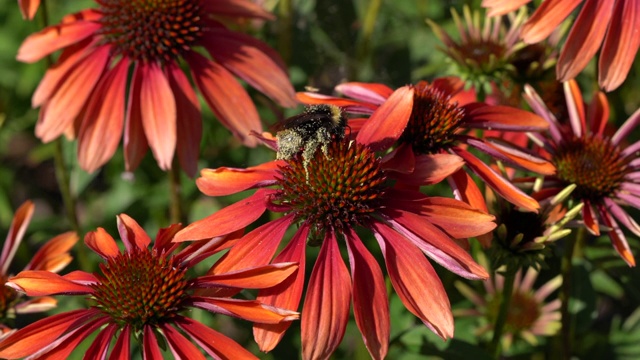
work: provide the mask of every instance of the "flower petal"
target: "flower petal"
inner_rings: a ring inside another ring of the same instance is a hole
[[[524,149],[518,147],[501,139],[492,138],[480,139],[469,137],[464,142],[488,154],[495,159],[507,163],[507,165],[513,165],[523,169],[535,172],[539,174],[548,175],[552,175],[556,173],[556,168],[551,162],[532,154]]]
[[[34,17],[40,4],[40,0],[18,0],[18,3],[23,19],[27,19],[32,20]]]
[[[583,200],[584,205],[582,209],[582,216],[584,224],[589,232],[593,235],[598,236],[600,235],[600,231],[598,221],[591,204],[588,200]]]
[[[265,52],[267,45],[248,35],[231,31],[222,27],[208,28],[202,39],[204,46],[215,60],[227,69],[244,80],[250,85],[274,100],[283,107],[293,107],[297,104],[293,87],[285,70],[280,66],[283,62],[278,54],[272,51]]]
[[[401,183],[412,186],[416,186],[429,185],[438,183],[458,170],[464,165],[464,160],[457,155],[449,154],[434,154],[430,155],[421,155],[416,157],[415,168],[413,172],[409,174],[395,173],[389,174]]]
[[[75,232],[70,231],[66,233],[58,235],[49,241],[38,250],[24,270],[43,270],[53,272],[57,272],[59,271],[71,262],[72,258],[69,253],[69,250],[75,245],[79,238]]]
[[[117,225],[120,236],[128,252],[132,252],[136,249],[141,250],[146,250],[151,242],[151,239],[142,227],[131,217],[125,214],[117,215]]]
[[[162,323],[157,326],[161,329],[164,336],[175,359],[204,360],[206,359],[200,351],[183,335],[167,323]],[[177,324],[178,317],[173,321]],[[192,337],[194,335],[189,332]]]
[[[626,78],[633,63],[640,44],[640,35],[638,29],[640,29],[640,2],[631,0],[620,0],[616,2],[613,16],[609,24],[606,36],[602,47],[598,64],[598,81],[601,87],[608,91],[612,91],[622,84]]]
[[[488,209],[486,205],[485,199],[480,190],[469,174],[461,168],[449,177],[449,183],[454,192],[455,198],[468,204],[472,207],[488,214]]]
[[[593,98],[591,102],[587,111],[587,121],[588,127],[591,131],[592,134],[596,134],[604,137],[604,132],[609,119],[610,114],[609,105],[605,94],[599,91],[598,91]]]
[[[264,212],[267,206],[267,198],[270,192],[266,190],[260,189],[256,193],[242,201],[237,202],[224,208],[205,218],[192,223],[177,233],[172,242],[178,242],[209,239],[230,233],[243,228],[257,220]]]
[[[335,90],[343,94],[348,97],[356,99],[371,104],[380,105],[386,101],[391,96],[394,91],[386,85],[377,83],[349,82],[335,86]]]
[[[0,274],[4,275],[8,273],[8,269],[21,242],[25,232],[32,217],[35,207],[32,201],[27,200],[17,209],[14,215],[6,238],[3,247],[2,253],[0,257]]]
[[[202,124],[200,104],[196,94],[191,85],[188,79],[182,71],[176,64],[172,62],[166,68],[166,75],[168,79],[171,90],[175,97],[177,114],[177,150],[178,156],[181,166],[187,174],[191,177],[196,175],[202,134]]]
[[[17,54],[16,59],[22,62],[33,63],[58,50],[81,41],[86,38],[92,35],[103,26],[97,20],[102,17],[97,10],[86,10],[78,13],[65,16],[59,25],[50,26],[38,32],[27,37],[20,47]]]
[[[550,125],[543,118],[531,112],[506,106],[494,106],[481,103],[473,103],[463,106],[464,110],[464,117],[465,125],[470,128],[476,128],[492,130],[513,131],[539,131],[547,129]]]
[[[276,324],[285,321],[292,321],[299,319],[299,313],[294,311],[281,309],[266,305],[256,300],[247,300],[224,298],[219,298],[192,296],[188,301],[189,305],[209,311],[239,318],[252,322],[272,324]]]
[[[303,104],[330,104],[341,107],[347,112],[354,114],[372,114],[378,106],[373,104],[364,103],[360,101],[351,99],[336,97],[320,94],[313,92],[298,92],[296,95],[296,99]]]
[[[161,169],[166,170],[171,168],[177,140],[177,133],[176,129],[177,117],[176,102],[171,87],[167,78],[160,67],[154,62],[141,66],[140,106],[143,127],[148,143],[157,162]]]
[[[117,149],[121,139],[124,121],[126,87],[129,62],[127,58],[123,58],[113,69],[107,71],[97,84],[88,101],[78,135],[78,160],[82,168],[89,172],[93,172],[109,160]]]
[[[117,324],[109,323],[105,328],[100,331],[91,344],[91,346],[87,349],[85,354],[85,358],[89,358],[87,355],[91,354],[93,359],[106,359],[107,357],[109,347],[114,336],[119,327]],[[126,351],[129,353],[129,350]]]
[[[326,234],[308,284],[307,292],[304,303],[301,324],[302,349],[303,359],[326,359],[334,352],[343,338],[348,319],[351,294],[351,286],[348,271],[341,257],[336,238],[334,234],[328,230]]]
[[[586,0],[578,16],[575,21],[562,49],[556,65],[556,72],[558,80],[562,82],[572,79],[578,75],[586,66],[598,50],[602,42],[613,12],[614,0]]]
[[[133,171],[138,167],[149,147],[144,131],[142,121],[141,99],[140,97],[142,77],[141,66],[137,62],[134,67],[133,74],[130,87],[125,120],[124,145],[124,152],[125,164],[127,171]]]
[[[298,270],[298,264],[293,262],[288,262],[284,263],[275,263],[270,265],[260,266],[212,275],[200,276],[192,281],[192,287],[233,287],[243,289],[262,289],[272,287],[282,282]]]
[[[69,359],[71,354],[87,337],[105,324],[109,318],[105,316],[101,317],[85,323],[74,329],[70,326],[71,331],[68,332],[35,354],[29,358],[43,358],[55,360]],[[92,354],[88,352],[85,354],[87,358],[100,358],[96,354]]]
[[[5,338],[0,343],[0,358],[13,359],[21,358],[33,354],[49,345],[66,332],[88,322],[91,319],[100,315],[100,311],[95,308],[90,310],[77,310],[54,315],[30,324]]]
[[[516,10],[532,0],[482,0],[481,6],[487,8],[488,8],[487,15],[491,17],[496,16],[503,15]]]
[[[384,256],[388,273],[394,288],[401,300],[408,310],[419,318],[441,338],[445,339],[453,337],[454,327],[453,318],[449,301],[445,290],[437,274],[429,262],[417,248],[409,243],[399,234],[382,224],[373,222],[373,229]]]
[[[208,13],[212,13],[232,17],[244,17],[257,18],[267,20],[274,20],[275,16],[262,8],[257,4],[250,1],[240,0],[219,0],[215,1],[207,1],[202,4],[203,10]]]
[[[130,351],[131,343],[130,345],[131,331],[131,327],[127,324],[122,330],[118,336],[111,353],[109,360],[126,360],[130,359]]]
[[[148,325],[145,325],[143,335],[143,360],[163,360],[164,358],[158,343],[156,335],[152,326]]]
[[[558,26],[575,8],[583,0],[563,0],[561,1],[549,1],[543,2],[524,25],[522,28],[521,37],[526,43],[531,44],[539,42],[548,37]]]
[[[240,360],[249,359],[258,359],[234,341],[229,338],[198,322],[189,318],[181,316],[177,316],[173,322],[185,332],[190,335],[192,339],[210,355],[214,358],[227,359],[236,359]]]
[[[219,121],[247,146],[254,146],[258,143],[254,137],[249,135],[251,131],[262,132],[262,126],[256,109],[251,99],[245,90],[231,74],[220,65],[194,52],[190,52],[186,58],[192,72],[192,76],[205,100],[215,114]]]
[[[353,300],[356,323],[362,334],[365,345],[373,359],[383,359],[387,355],[390,332],[390,323],[389,306],[384,278],[381,270],[376,260],[369,252],[351,228],[345,235],[347,241],[353,286]]]
[[[29,296],[43,296],[63,294],[71,294],[75,295],[82,294],[92,294],[94,291],[92,287],[79,284],[69,280],[57,274],[46,271],[39,271],[27,270],[21,272],[17,275],[8,279],[6,286],[9,286],[18,291],[23,292]]]
[[[279,172],[279,167],[287,163],[280,160],[267,162],[253,167],[245,168],[247,169],[222,167],[214,169],[205,169],[201,170],[201,177],[196,180],[197,188],[204,194],[210,196],[223,196],[254,188],[266,187],[275,184],[277,180],[276,176]]]
[[[114,239],[102,228],[98,227],[95,231],[89,232],[85,235],[84,242],[85,244],[104,259],[107,260],[110,258],[114,258],[120,255],[120,250],[117,245]]]
[[[393,94],[373,113],[369,119],[363,126],[356,137],[356,141],[361,144],[368,145],[375,151],[386,149],[394,143],[400,136],[403,132],[409,120],[413,106],[414,88],[409,86],[406,86],[396,89]]]
[[[599,212],[601,217],[604,224],[612,229],[607,234],[610,238],[615,249],[622,258],[628,265],[630,267],[635,267],[635,260],[628,243],[624,234],[613,218],[609,214],[604,207],[599,207]]]

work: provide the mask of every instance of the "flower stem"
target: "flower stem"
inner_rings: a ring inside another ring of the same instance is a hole
[[[562,260],[561,266],[562,280],[563,278],[560,297],[561,301],[561,307],[560,309],[562,317],[562,325],[561,338],[563,359],[570,359],[574,333],[573,320],[569,310],[569,303],[571,295],[571,284],[572,262],[577,243],[582,243],[586,234],[585,228],[580,228],[575,232],[575,236],[571,236],[567,237],[566,246]]]
[[[170,187],[170,198],[171,202],[170,211],[170,220],[172,224],[179,223],[183,223],[183,213],[181,193],[180,168],[176,161],[174,161],[173,165],[168,172]]]
[[[515,277],[517,271],[517,267],[511,264],[508,264],[504,276],[504,283],[502,291],[502,299],[496,321],[492,340],[489,347],[489,350],[497,360],[500,356],[502,351],[500,344],[506,322],[508,317],[509,309],[512,297]]]

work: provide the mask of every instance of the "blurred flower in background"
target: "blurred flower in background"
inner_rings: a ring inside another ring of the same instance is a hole
[[[40,0],[18,0],[18,4],[23,17],[23,19],[27,19],[31,20],[34,18],[35,14],[37,11],[40,4]]]
[[[21,242],[34,211],[34,205],[30,200],[21,205],[14,215],[9,231],[5,240],[0,258],[0,283],[2,287],[0,291],[0,340],[14,331],[10,325],[16,314],[43,312],[55,307],[57,302],[53,297],[43,296],[27,300],[12,288],[4,286],[10,276],[9,267]],[[69,251],[78,240],[77,235],[73,232],[68,232],[57,236],[50,240],[35,253],[28,264],[24,267],[24,271],[33,270],[38,270],[54,272],[58,272],[71,262],[72,258]]]
[[[269,306],[254,300],[241,300],[224,297],[201,296],[198,291],[220,287],[236,289],[273,287],[297,271],[297,264],[285,263],[241,269],[235,272],[191,278],[186,271],[205,258],[233,244],[235,239],[222,237],[191,245],[174,254],[179,245],[171,242],[180,225],[174,225],[160,230],[150,250],[151,239],[132,218],[122,214],[118,216],[118,229],[126,250],[122,253],[113,239],[102,227],[86,235],[84,243],[104,259],[100,266],[100,275],[77,271],[61,276],[48,271],[24,271],[8,280],[9,286],[30,296],[55,295],[88,295],[92,304],[89,308],[57,314],[33,323],[6,337],[0,344],[0,357],[12,359],[22,358],[26,356],[67,358],[78,345],[96,331],[100,331],[84,355],[89,358],[101,358],[108,354],[112,340],[117,339],[110,351],[111,355],[127,357],[130,352],[132,336],[138,341],[145,359],[163,359],[161,348],[167,346],[175,358],[198,359],[205,357],[183,334],[188,334],[206,353],[215,358],[240,359],[257,359],[234,341],[203,324],[190,318],[185,310],[194,307],[255,322],[276,323],[298,319],[298,313]]]
[[[273,289],[260,292],[258,298],[277,307],[298,309],[305,281],[303,268],[308,247],[321,246],[320,251],[309,280],[302,312],[302,352],[305,359],[328,358],[343,339],[352,300],[356,322],[370,355],[375,359],[384,358],[387,354],[390,331],[388,295],[381,267],[355,229],[362,227],[373,233],[382,252],[391,283],[405,307],[442,339],[453,337],[453,320],[447,294],[439,277],[425,255],[452,272],[469,279],[484,279],[489,276],[455,240],[484,234],[494,229],[493,217],[458,200],[441,197],[428,197],[416,190],[393,187],[387,178],[404,162],[379,158],[371,148],[373,136],[362,138],[362,131],[354,139],[334,140],[328,147],[328,153],[317,150],[307,169],[300,153],[287,162],[278,160],[245,169],[225,168],[203,170],[196,184],[203,193],[212,196],[223,196],[254,188],[260,189],[251,196],[190,225],[176,235],[176,241],[207,239],[243,228],[258,219],[267,209],[285,215],[257,228],[238,241],[221,262],[212,268],[212,274],[231,271],[244,266],[255,266],[271,262],[287,229],[298,223],[299,227],[289,244],[275,257],[274,262],[298,262],[301,268],[296,277]],[[374,112],[368,121],[377,122],[383,117],[392,123],[408,116],[411,110],[410,88],[400,88]],[[458,155],[439,154],[432,173],[422,170],[431,183],[437,183],[463,166]],[[254,335],[263,351],[272,349],[281,339],[287,324],[281,326],[255,325]],[[344,240],[349,256],[350,274],[341,256],[337,240]],[[378,135],[393,136],[383,126]],[[388,150],[382,146],[375,146],[380,151]]]
[[[580,89],[574,80],[564,83],[569,119],[557,119],[531,87],[525,87],[525,98],[533,110],[547,121],[550,125],[548,134],[535,133],[530,136],[540,147],[540,151],[557,167],[557,174],[546,177],[543,189],[545,195],[549,197],[554,196],[568,185],[575,184],[576,188],[570,196],[574,201],[583,203],[582,216],[584,224],[591,234],[600,235],[601,226],[605,228],[616,250],[629,266],[635,266],[635,260],[624,234],[618,224],[620,222],[637,236],[640,236],[640,227],[629,213],[622,207],[640,208],[640,139],[627,147],[627,138],[640,122],[640,110],[638,110],[621,126],[612,135],[607,127],[610,115],[608,100],[603,92],[596,93],[590,104],[586,108]]]
[[[442,154],[454,154],[462,158],[469,171],[477,175],[500,196],[523,208],[535,211],[539,206],[536,200],[527,195],[469,151],[467,147],[475,148],[500,161],[541,174],[553,174],[555,170],[551,164],[542,158],[536,157],[500,139],[485,139],[474,136],[473,129],[483,129],[524,132],[544,130],[547,126],[541,118],[532,113],[508,106],[493,106],[476,102],[473,92],[464,91],[464,82],[455,77],[437,78],[431,83],[424,81],[402,88],[403,105],[408,109],[400,118],[381,117],[365,122],[357,136],[370,137],[375,146],[396,144],[395,156],[405,163],[404,169],[394,176],[407,185],[419,186],[428,179],[427,175],[439,168],[435,161]],[[313,93],[298,93],[298,99],[304,103],[328,103],[344,107],[347,112],[362,114],[371,114],[389,98],[394,91],[383,84],[347,83],[336,86],[336,90],[349,98],[339,98]],[[486,205],[480,191],[467,173],[462,170],[452,174],[450,181],[458,198],[486,212]]]
[[[19,49],[17,60],[32,63],[62,48],[62,54],[46,73],[32,98],[32,107],[41,107],[35,134],[44,142],[52,141],[63,134],[78,138],[78,159],[82,168],[90,172],[95,171],[112,157],[124,132],[124,151],[127,170],[136,169],[149,146],[161,170],[170,169],[176,152],[182,168],[190,175],[195,175],[202,132],[200,104],[192,84],[181,68],[181,61],[186,62],[196,86],[221,123],[246,145],[255,146],[257,141],[248,132],[261,130],[262,126],[254,104],[236,76],[282,105],[289,107],[295,105],[293,88],[288,79],[286,67],[276,52],[253,37],[230,30],[221,21],[225,19],[246,18],[274,19],[272,15],[250,1],[238,0],[203,1],[191,0],[167,3],[136,0],[132,1],[100,1],[98,7],[66,16],[59,25],[52,26],[28,37]],[[202,55],[200,49],[205,49],[211,58]]]
[[[548,37],[569,15],[580,3],[584,3],[569,33],[561,52],[556,68],[558,81],[564,82],[577,76],[587,65],[597,51],[601,49],[598,64],[598,80],[601,87],[607,91],[612,91],[621,85],[627,77],[640,45],[640,2],[635,0],[558,0],[556,1],[543,1],[523,26],[521,37],[528,44],[537,43]],[[505,14],[527,4],[531,0],[483,0],[482,5],[489,9],[489,16]]]
[[[538,337],[547,337],[555,335],[561,327],[560,299],[556,299],[546,304],[545,299],[560,287],[562,280],[559,275],[553,278],[536,290],[533,287],[539,272],[529,267],[523,279],[521,270],[515,276],[512,296],[502,339],[503,346],[506,351],[516,339],[522,339],[532,345],[538,344]],[[503,295],[504,277],[497,272],[495,278],[484,282],[485,294],[480,294],[467,285],[461,282],[456,282],[455,286],[463,295],[473,303],[473,309],[456,309],[454,314],[462,316],[475,316],[481,319],[482,324],[477,330],[479,334],[490,334],[496,321]]]

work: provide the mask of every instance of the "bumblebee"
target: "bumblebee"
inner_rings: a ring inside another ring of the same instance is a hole
[[[315,105],[307,107],[303,113],[291,117],[285,120],[280,127],[283,129],[276,133],[276,137],[278,149],[277,154],[277,159],[288,160],[297,154],[302,150],[303,165],[306,170],[317,149],[320,147],[326,157],[328,157],[328,146],[333,139],[341,140],[344,138],[347,125],[347,121],[342,111],[342,109],[334,105]]]

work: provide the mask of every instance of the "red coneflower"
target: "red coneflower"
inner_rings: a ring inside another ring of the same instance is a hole
[[[574,200],[583,203],[582,216],[586,228],[594,235],[600,235],[599,220],[606,227],[611,229],[608,233],[617,252],[631,266],[635,266],[635,261],[625,237],[618,225],[617,220],[639,237],[640,227],[622,206],[640,208],[640,140],[625,148],[626,138],[640,122],[640,110],[636,111],[611,137],[605,131],[609,117],[609,107],[606,97],[602,92],[598,92],[586,109],[579,87],[574,80],[564,83],[569,119],[557,119],[546,107],[536,92],[530,87],[525,88],[525,98],[535,112],[547,120],[550,125],[548,135],[532,134],[532,138],[542,147],[543,151],[557,168],[557,175],[545,179],[545,192],[547,196],[553,196],[568,185],[575,184],[576,188],[571,195]]]
[[[239,240],[220,263],[212,268],[212,274],[229,271],[241,266],[254,266],[271,262],[292,261],[301,264],[297,276],[274,288],[260,292],[259,299],[278,307],[297,310],[304,286],[304,270],[306,246],[321,246],[307,289],[302,312],[302,346],[304,359],[326,359],[333,353],[343,338],[352,300],[356,321],[371,356],[376,359],[384,358],[387,353],[390,329],[388,300],[382,270],[368,248],[371,244],[362,241],[355,230],[360,226],[373,233],[382,251],[392,284],[405,306],[439,336],[445,339],[453,336],[453,320],[447,294],[438,276],[424,254],[449,270],[469,279],[483,279],[489,276],[454,239],[471,237],[486,233],[495,227],[493,217],[457,200],[440,197],[428,197],[416,190],[395,187],[389,176],[404,164],[378,157],[371,148],[372,144],[361,132],[355,140],[336,139],[327,146],[327,151],[316,151],[314,157],[307,161],[298,153],[288,161],[278,160],[245,169],[223,168],[203,170],[197,184],[202,193],[212,196],[227,195],[254,188],[260,188],[253,195],[189,226],[176,235],[175,241],[201,240],[231,232],[254,222],[268,209],[285,215],[252,231]],[[372,116],[370,122],[381,117],[399,121],[411,110],[406,94],[410,90],[402,88],[390,97]],[[463,165],[457,156],[439,153],[430,164],[435,167],[431,171],[421,171],[432,183],[439,182]],[[270,350],[279,342],[288,325],[255,325],[254,335],[263,351]],[[300,225],[289,244],[273,259],[286,230],[296,224]],[[341,257],[338,240],[344,240],[349,255],[350,273]],[[376,150],[386,150],[385,146],[376,146]],[[266,141],[275,148],[275,141]]]
[[[398,155],[405,164],[404,174],[399,180],[418,186],[424,178],[421,169],[430,165],[434,154],[454,154],[462,158],[466,166],[497,193],[509,201],[525,209],[536,210],[539,206],[535,200],[523,192],[466,149],[473,147],[500,161],[543,174],[553,174],[555,170],[551,164],[544,159],[538,158],[499,139],[493,138],[484,139],[474,136],[470,130],[477,129],[508,131],[539,131],[547,127],[543,119],[529,112],[506,106],[493,106],[475,102],[474,94],[463,90],[464,83],[457,78],[439,78],[431,84],[424,81],[400,88],[395,94],[403,97],[400,106],[406,107],[402,117],[392,118],[379,116],[365,122],[361,129],[356,127],[359,139],[365,140],[377,149],[395,144]],[[348,113],[370,114],[387,101],[394,91],[383,84],[346,83],[337,86],[336,90],[353,99],[331,97],[314,93],[298,93],[298,99],[304,103],[328,103],[344,107]],[[486,209],[484,199],[468,174],[461,170],[451,176],[450,181],[458,197],[480,209]]]
[[[272,15],[250,1],[242,0],[203,1],[199,0],[174,0],[161,2],[109,0],[96,0],[99,6],[66,16],[59,25],[49,27],[27,38],[19,50],[17,58],[25,62],[34,62],[60,49],[64,49],[57,62],[47,72],[33,96],[31,105],[41,107],[35,134],[46,143],[64,134],[78,137],[78,156],[80,164],[87,171],[94,171],[111,158],[116,150],[124,129],[124,150],[127,169],[136,169],[149,146],[161,169],[170,169],[176,151],[182,167],[188,174],[195,175],[202,128],[199,101],[188,78],[181,69],[180,62],[185,61],[191,71],[191,76],[205,100],[223,125],[246,145],[255,146],[256,139],[247,135],[252,131],[260,131],[261,125],[256,109],[244,88],[233,76],[239,77],[283,106],[295,106],[294,94],[283,63],[274,50],[252,37],[230,30],[216,19],[246,17],[272,20]],[[200,48],[207,51],[211,58],[201,55]]]
[[[8,271],[14,256],[21,242],[34,210],[34,205],[30,200],[21,205],[14,215],[9,231],[5,240],[0,258],[0,296],[0,340],[14,330],[9,326],[16,314],[40,312],[46,311],[56,306],[57,302],[53,297],[44,296],[27,300],[13,289],[4,286],[9,276]],[[72,258],[69,251],[78,240],[77,235],[73,232],[68,232],[57,236],[50,240],[36,252],[24,270],[40,270],[58,272],[71,262]]]
[[[633,63],[640,44],[640,3],[636,0],[585,0],[578,16],[574,23],[561,52],[556,69],[558,79],[563,82],[573,78],[586,67],[597,51],[601,49],[598,65],[599,71],[598,78],[600,86],[607,91],[612,91],[623,83]],[[528,43],[536,43],[548,37],[560,24],[583,0],[557,0],[555,1],[543,1],[524,26],[521,36]],[[489,15],[507,14],[532,0],[483,0],[482,6],[490,8]]]
[[[101,274],[93,274],[77,271],[62,276],[46,271],[24,271],[9,280],[7,285],[30,296],[55,295],[88,295],[92,305],[87,309],[82,309],[51,316],[29,325],[5,338],[0,344],[0,358],[16,359],[32,355],[50,358],[66,358],[84,340],[95,331],[100,331],[85,354],[86,358],[98,359],[109,355],[129,359],[132,336],[139,341],[145,359],[164,359],[159,343],[167,344],[174,357],[188,359],[204,359],[203,355],[182,333],[189,335],[191,339],[215,359],[255,359],[253,355],[229,338],[188,317],[184,310],[194,307],[251,321],[274,324],[297,319],[298,313],[265,305],[258,301],[200,295],[197,291],[221,287],[234,289],[271,287],[279,283],[296,271],[298,265],[290,263],[239,269],[237,271],[191,278],[185,272],[201,260],[231,244],[234,240],[220,238],[192,245],[174,254],[178,246],[170,241],[181,226],[173,225],[159,231],[153,246],[149,249],[151,239],[135,221],[126,215],[118,215],[118,227],[125,249],[122,253],[113,238],[102,228],[87,234],[84,243],[102,257],[105,262],[100,264]],[[109,349],[114,338],[116,343]]]

